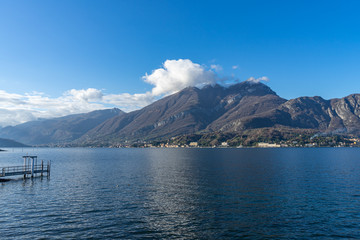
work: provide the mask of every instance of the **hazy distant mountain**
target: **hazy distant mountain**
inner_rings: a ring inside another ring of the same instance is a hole
[[[10,147],[28,147],[27,145],[17,142],[13,140],[8,139],[0,138],[0,147],[5,147],[3,148]]]
[[[28,122],[20,125],[7,127],[0,129],[0,137],[12,139],[31,145],[36,145],[54,143],[70,142],[80,137],[88,131],[103,122],[115,116],[119,116],[125,113],[120,110],[115,108],[113,109],[99,110],[83,114],[76,114],[58,118],[41,120]]]

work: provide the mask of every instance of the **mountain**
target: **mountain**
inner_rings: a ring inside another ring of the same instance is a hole
[[[78,142],[117,141],[125,141],[148,140],[162,138],[167,138],[183,134],[188,134],[201,131],[215,131],[220,129],[225,125],[242,118],[261,113],[266,112],[279,106],[287,100],[281,98],[267,86],[261,83],[243,82],[226,88],[219,85],[211,86],[207,86],[201,89],[194,87],[189,87],[179,92],[159,100],[140,110],[112,118],[106,121],[93,129],[80,138]]]
[[[12,139],[31,145],[37,145],[55,143],[61,143],[70,142],[80,137],[91,129],[97,126],[110,118],[124,114],[121,110],[115,108],[113,109],[99,110],[88,113],[69,115],[64,117],[27,122],[16,126],[11,126],[0,129],[0,137]]]
[[[17,142],[13,140],[8,139],[0,138],[0,147],[6,147],[4,148],[9,147],[28,147],[27,145]]]
[[[211,138],[219,133],[227,136],[238,135],[251,139],[251,135],[267,138],[272,135],[285,136],[295,136],[303,133],[307,135],[318,133],[329,134],[333,133],[348,134],[360,136],[360,94],[353,94],[343,98],[326,100],[318,96],[312,97],[303,97],[287,100],[282,98],[264,84],[246,81],[228,87],[224,87],[219,85],[207,86],[201,89],[194,87],[188,87],[179,92],[163,98],[139,110],[128,113],[124,113],[118,109],[101,110],[83,114],[71,115],[59,118],[35,121],[0,129],[0,137],[12,139],[32,145],[44,145],[55,144],[75,146],[107,146],[117,144],[169,139],[180,136],[195,134]]]
[[[276,108],[258,115],[250,116],[244,121],[240,123],[241,129],[245,129],[261,127],[271,127],[284,126],[292,128],[309,129],[315,129],[321,132],[328,133],[345,133],[349,134],[360,135],[360,94],[353,94],[340,99],[335,99],[325,100],[320,97],[301,97],[287,101]]]
[[[251,129],[271,128],[278,129],[293,129],[298,132],[302,130],[308,132],[341,133],[360,135],[360,94],[355,94],[339,99],[326,100],[320,97],[304,97],[288,100],[281,98],[267,86],[261,83],[254,83],[246,81],[226,88],[218,85],[205,87],[201,89],[190,87],[172,95],[166,97],[140,110],[109,119],[82,136],[77,142],[89,144],[111,142],[138,141],[164,139],[195,133],[228,132],[240,132]]]

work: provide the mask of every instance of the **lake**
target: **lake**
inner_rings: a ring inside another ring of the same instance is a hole
[[[21,165],[25,154],[38,155],[39,160],[52,160],[51,178],[20,179],[0,184],[0,239],[6,239],[241,239],[347,239],[351,238],[360,239],[360,148],[295,148],[273,149],[118,149],[58,148],[19,148],[0,153],[0,166]]]

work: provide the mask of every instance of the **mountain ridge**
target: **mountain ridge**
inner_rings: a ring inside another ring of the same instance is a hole
[[[29,146],[24,144],[10,139],[0,138],[0,147],[10,148],[15,147],[31,147]]]
[[[88,131],[102,122],[114,116],[124,114],[124,112],[118,109],[114,108],[113,109],[97,110],[88,113],[67,115],[62,117],[49,119],[42,119],[40,120],[27,122],[16,126],[10,126],[0,129],[0,137],[11,139],[30,145],[39,145],[53,143],[57,143],[70,142],[78,138]]]
[[[243,99],[249,97],[253,97],[270,96],[280,102],[284,101],[273,91],[267,86],[261,83],[242,82],[226,88],[219,85],[207,86],[201,89],[194,87],[188,87],[179,92],[159,100],[141,109],[116,118],[104,123],[100,127],[94,128],[78,141],[86,141],[100,138],[105,135],[113,139],[136,140],[141,140],[154,139],[160,137],[172,137],[181,134],[190,134],[199,131],[206,130],[207,126],[231,109]],[[258,105],[249,106],[251,112],[259,110]],[[264,98],[261,103],[266,105]],[[261,110],[264,111],[269,108]]]
[[[12,127],[14,139],[24,143],[37,144],[59,143],[76,145],[111,145],[117,143],[147,141],[172,138],[178,136],[199,133],[207,134],[212,132],[237,133],[253,129],[271,128],[276,129],[293,129],[297,132],[304,130],[312,132],[349,134],[360,135],[360,94],[352,94],[345,97],[326,100],[319,96],[309,97],[300,97],[288,100],[280,97],[271,88],[264,84],[245,81],[228,87],[217,85],[209,85],[200,89],[196,87],[188,87],[174,94],[165,97],[141,109],[126,114],[120,110],[114,114],[106,114],[89,125],[84,114],[83,119],[78,122],[74,120],[68,121],[69,116],[45,121],[52,121],[55,125],[43,124],[37,131],[43,134],[40,137],[41,141],[37,138],[30,138],[29,134],[25,135],[16,132],[33,125],[27,123]],[[10,137],[8,128],[2,128],[0,132],[0,137]],[[82,126],[83,130],[75,134],[73,130]]]

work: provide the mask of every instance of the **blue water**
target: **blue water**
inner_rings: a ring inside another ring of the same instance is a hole
[[[7,239],[240,239],[339,239],[360,238],[360,149],[350,148],[268,149],[86,149],[82,148],[68,149],[11,149],[0,153],[0,166],[22,165],[22,157],[25,153],[38,155],[39,159],[52,160],[51,178],[21,179],[0,184],[0,239]]]

